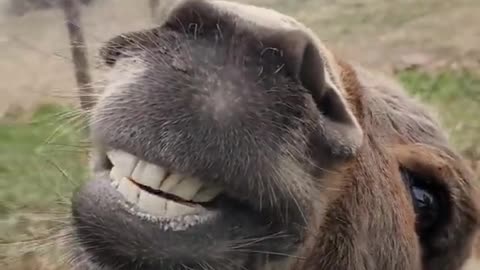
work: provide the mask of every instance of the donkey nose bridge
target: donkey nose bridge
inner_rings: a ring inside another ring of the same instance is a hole
[[[239,85],[230,80],[219,79],[206,85],[206,92],[203,98],[201,107],[203,113],[210,114],[211,117],[216,120],[223,120],[237,116],[240,117],[246,112],[245,109],[249,105],[245,103],[246,99],[242,96],[247,94],[245,90]]]
[[[233,116],[235,106],[239,104],[241,98],[231,93],[220,91],[215,91],[211,93],[207,101],[207,106],[209,106],[211,110],[210,112],[215,120],[221,120],[221,118],[229,117]]]
[[[192,121],[198,121],[205,124],[207,128],[211,121],[223,121],[228,119],[235,120],[239,120],[246,117],[249,112],[256,110],[250,103],[254,102],[252,98],[258,99],[254,103],[262,102],[260,93],[255,94],[254,86],[250,85],[243,76],[236,71],[224,71],[220,73],[212,72],[206,72],[190,79],[191,80],[186,89],[179,84],[159,91],[165,91],[162,95],[176,104],[167,105],[177,107],[177,111],[182,111],[191,117]],[[174,117],[175,113],[174,111],[171,117]]]

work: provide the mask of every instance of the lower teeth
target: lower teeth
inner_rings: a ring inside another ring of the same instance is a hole
[[[117,189],[124,197],[127,201],[144,212],[158,217],[171,218],[196,214],[202,209],[200,206],[196,207],[181,203],[156,195],[150,193],[140,188],[126,177],[119,181],[114,181],[110,184]]]
[[[217,213],[209,211],[209,212],[200,213],[173,217],[166,217],[153,215],[139,211],[136,206],[127,205],[123,203],[124,207],[133,215],[135,215],[142,219],[146,221],[159,223],[159,224],[164,231],[183,231],[193,226],[201,224],[214,217]]]

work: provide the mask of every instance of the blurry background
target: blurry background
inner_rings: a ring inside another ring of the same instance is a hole
[[[17,269],[41,270],[64,269],[61,265],[63,255],[57,253],[57,247],[64,239],[55,236],[55,232],[66,226],[70,192],[86,177],[85,169],[87,162],[84,124],[78,112],[78,102],[63,12],[56,6],[60,0],[0,0],[0,269],[10,270]],[[480,15],[480,0],[336,0],[243,0],[243,1],[274,8],[291,15],[313,28],[320,38],[335,51],[346,58],[397,77],[413,95],[428,103],[441,119],[451,135],[452,142],[468,159],[471,165],[480,173]],[[164,13],[161,8],[170,6],[172,1],[160,0],[160,8],[154,12],[156,19],[152,18],[147,0],[80,0],[82,4],[82,19],[93,75],[99,80],[97,52],[102,43],[117,34],[155,25]]]

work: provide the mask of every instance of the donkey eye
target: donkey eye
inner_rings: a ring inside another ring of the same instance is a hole
[[[441,222],[442,217],[442,213],[447,211],[449,209],[441,209],[445,206],[444,193],[442,189],[434,184],[432,180],[426,177],[404,169],[401,169],[403,179],[410,192],[412,201],[416,215],[417,232],[425,233],[432,229]]]
[[[440,210],[439,203],[437,197],[432,192],[425,188],[420,186],[412,185],[411,190],[414,208],[417,215],[417,224],[420,230],[426,230],[430,228],[435,224],[438,219]]]

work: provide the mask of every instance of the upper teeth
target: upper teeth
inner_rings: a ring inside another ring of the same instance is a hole
[[[113,179],[112,185],[130,202],[137,205],[141,210],[157,216],[168,217],[174,217],[184,215],[194,214],[198,212],[198,207],[195,207],[170,200],[147,192],[141,189],[131,181],[130,182],[129,177],[138,183],[151,188],[175,195],[185,200],[197,202],[207,202],[213,200],[221,191],[220,187],[208,186],[198,179],[175,173],[170,174],[162,167],[140,160],[136,157],[123,151],[114,150],[107,153],[113,167],[110,172],[110,178]]]

